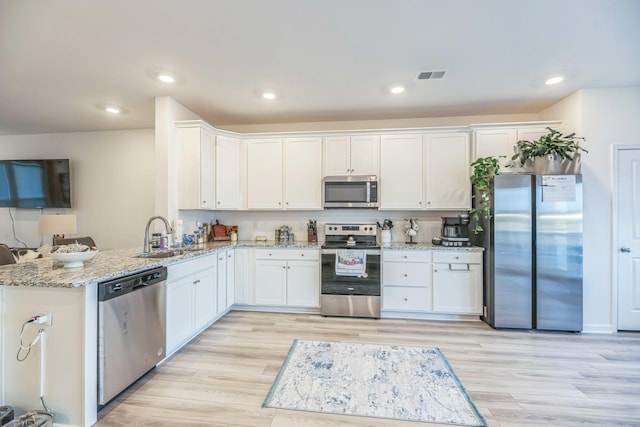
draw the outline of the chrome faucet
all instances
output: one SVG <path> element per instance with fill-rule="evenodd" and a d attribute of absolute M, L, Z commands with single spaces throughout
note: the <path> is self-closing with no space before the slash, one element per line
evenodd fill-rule
<path fill-rule="evenodd" d="M 148 221 L 146 225 L 145 231 L 144 242 L 143 253 L 150 253 L 150 246 L 149 231 L 151 223 L 155 220 L 159 219 L 163 221 L 165 225 L 167 235 L 173 232 L 171 227 L 167 219 L 161 216 L 152 216 Z"/>

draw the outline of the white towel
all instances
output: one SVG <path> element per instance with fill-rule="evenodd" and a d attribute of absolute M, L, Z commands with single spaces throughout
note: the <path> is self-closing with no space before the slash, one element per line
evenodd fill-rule
<path fill-rule="evenodd" d="M 366 268 L 366 252 L 363 250 L 336 250 L 335 271 L 336 275 L 345 276 L 367 277 Z"/>

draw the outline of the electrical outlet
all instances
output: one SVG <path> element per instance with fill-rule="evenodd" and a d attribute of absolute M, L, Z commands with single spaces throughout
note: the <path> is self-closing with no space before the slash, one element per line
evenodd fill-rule
<path fill-rule="evenodd" d="M 45 324 L 51 326 L 52 324 L 52 313 L 47 313 L 49 314 L 40 314 L 33 316 L 33 322 L 37 324 Z"/>

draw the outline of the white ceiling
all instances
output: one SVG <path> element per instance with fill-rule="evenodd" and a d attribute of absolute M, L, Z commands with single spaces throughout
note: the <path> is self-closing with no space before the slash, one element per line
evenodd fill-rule
<path fill-rule="evenodd" d="M 640 0 L 171 0 L 0 0 L 0 134 L 12 134 L 142 128 L 154 127 L 154 97 L 169 95 L 215 126 L 246 124 L 455 116 L 485 114 L 534 113 L 581 88 L 640 86 Z M 153 78 L 160 70 L 174 71 L 179 80 L 169 87 Z M 419 71 L 447 70 L 443 80 L 417 81 Z M 127 112 L 115 118 L 97 108 L 103 104 L 117 104 Z M 260 89 L 275 88 L 282 98 L 270 102 L 259 98 Z M 545 87 L 544 79 L 557 72 L 567 76 L 565 83 Z M 407 84 L 407 92 L 392 97 L 387 87 L 396 81 Z"/>

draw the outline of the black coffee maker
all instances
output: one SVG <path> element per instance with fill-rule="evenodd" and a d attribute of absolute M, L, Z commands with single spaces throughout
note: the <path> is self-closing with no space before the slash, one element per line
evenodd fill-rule
<path fill-rule="evenodd" d="M 442 217 L 441 241 L 442 246 L 455 246 L 459 247 L 466 246 L 471 246 L 471 243 L 469 235 L 469 224 L 470 220 L 468 214 L 461 214 L 454 217 Z"/>

